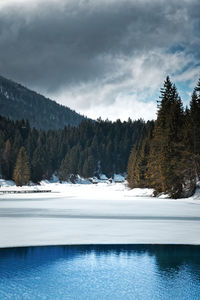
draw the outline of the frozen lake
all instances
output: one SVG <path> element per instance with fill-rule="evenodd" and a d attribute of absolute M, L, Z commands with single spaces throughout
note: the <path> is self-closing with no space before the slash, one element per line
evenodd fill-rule
<path fill-rule="evenodd" d="M 80 300 L 86 299 L 117 300 L 127 299 L 145 300 L 149 299 L 158 300 L 195 300 L 199 299 L 200 291 L 200 246 L 194 246 L 138 245 L 127 246 L 125 245 L 100 245 L 98 246 L 66 246 L 44 247 L 34 247 L 7 249 L 0 249 L 0 299 L 28 299 L 36 300 L 43 299 L 63 300 L 61 299 Z"/>
<path fill-rule="evenodd" d="M 65 184 L 44 184 L 44 188 L 52 189 L 52 193 L 36 194 L 12 194 L 0 195 L 0 247 L 30 246 L 39 245 L 62 245 L 85 244 L 200 244 L 200 200 L 198 192 L 193 198 L 174 200 L 168 199 L 154 198 L 150 196 L 152 191 L 144 189 L 129 190 L 122 184 L 75 185 Z"/>

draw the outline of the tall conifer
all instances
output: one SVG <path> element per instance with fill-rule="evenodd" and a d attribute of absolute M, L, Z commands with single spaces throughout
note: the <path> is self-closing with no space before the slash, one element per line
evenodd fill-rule
<path fill-rule="evenodd" d="M 21 147 L 18 154 L 16 163 L 14 171 L 13 178 L 17 186 L 20 186 L 28 184 L 30 179 L 30 168 L 28 158 L 24 147 Z"/>
<path fill-rule="evenodd" d="M 183 109 L 181 100 L 177 92 L 175 85 L 173 85 L 168 76 L 164 82 L 164 86 L 161 90 L 161 100 L 159 104 L 157 118 L 153 135 L 153 139 L 151 148 L 151 152 L 149 166 L 151 183 L 157 193 L 162 192 L 168 193 L 173 198 L 179 197 L 182 191 L 182 187 L 180 171 L 180 167 L 179 162 L 182 160 L 181 153 L 182 127 L 183 123 Z"/>
<path fill-rule="evenodd" d="M 192 96 L 190 103 L 190 114 L 191 128 L 190 126 L 191 132 L 191 152 L 193 155 L 193 161 L 196 178 L 198 181 L 200 178 L 200 78 Z"/>

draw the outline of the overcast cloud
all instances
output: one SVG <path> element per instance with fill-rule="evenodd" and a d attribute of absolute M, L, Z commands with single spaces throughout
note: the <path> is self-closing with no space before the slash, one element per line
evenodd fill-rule
<path fill-rule="evenodd" d="M 200 74 L 199 62 L 200 54 L 200 0 L 175 0 L 171 1 L 153 0 L 134 0 L 130 1 L 122 0 L 81 0 L 48 0 L 44 1 L 0 0 L 0 74 L 11 79 L 15 80 L 68 106 L 90 117 L 96 118 L 100 116 L 104 119 L 108 117 L 113 120 L 117 118 L 126 119 L 130 116 L 132 119 L 143 118 L 147 120 L 155 117 L 156 109 L 156 102 L 160 89 L 167 74 L 169 74 L 180 89 L 180 93 L 184 100 L 194 86 Z"/>

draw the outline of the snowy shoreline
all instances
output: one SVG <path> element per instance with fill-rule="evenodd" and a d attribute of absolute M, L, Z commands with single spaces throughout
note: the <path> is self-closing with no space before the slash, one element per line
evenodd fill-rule
<path fill-rule="evenodd" d="M 143 189 L 138 189 L 130 190 L 122 183 L 108 184 L 104 183 L 94 184 L 66 184 L 42 182 L 37 188 L 46 189 L 51 189 L 53 193 L 15 194 L 0 194 L 0 248 L 32 246 L 63 245 L 85 245 L 108 244 L 181 244 L 200 245 L 200 194 L 198 189 L 194 196 L 190 198 L 176 200 L 151 197 L 153 190 Z"/>

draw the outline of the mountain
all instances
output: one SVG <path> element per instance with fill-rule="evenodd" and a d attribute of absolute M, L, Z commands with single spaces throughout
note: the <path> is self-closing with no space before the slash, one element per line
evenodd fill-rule
<path fill-rule="evenodd" d="M 0 76 L 0 115 L 7 117 L 14 120 L 27 119 L 32 127 L 39 129 L 45 130 L 52 129 L 59 129 L 69 125 L 73 126 L 77 126 L 86 118 L 79 114 L 69 108 L 59 104 L 19 84 Z"/>

